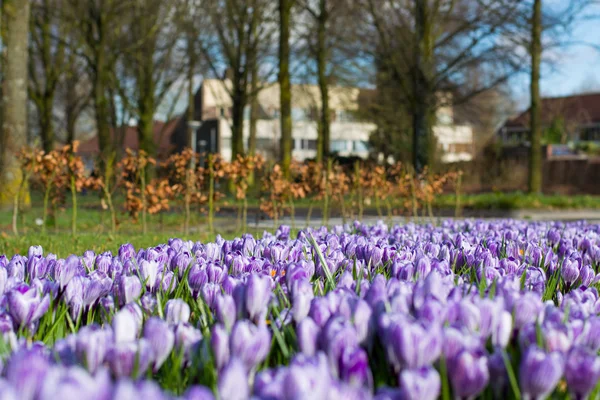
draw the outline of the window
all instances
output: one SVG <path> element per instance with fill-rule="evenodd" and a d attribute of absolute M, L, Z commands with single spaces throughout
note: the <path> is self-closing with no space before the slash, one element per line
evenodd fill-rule
<path fill-rule="evenodd" d="M 225 110 L 222 106 L 220 109 L 220 116 L 223 117 L 225 116 Z"/>
<path fill-rule="evenodd" d="M 301 142 L 301 149 L 306 150 L 317 150 L 317 140 L 311 139 L 302 139 Z"/>
<path fill-rule="evenodd" d="M 244 120 L 250 120 L 251 108 L 250 106 L 245 106 L 244 111 Z"/>
<path fill-rule="evenodd" d="M 336 120 L 340 122 L 353 122 L 356 120 L 355 116 L 353 112 L 348 110 L 337 110 L 336 113 Z"/>
<path fill-rule="evenodd" d="M 365 141 L 353 141 L 353 151 L 356 152 L 365 152 L 369 151 L 369 147 L 367 142 Z"/>
<path fill-rule="evenodd" d="M 258 150 L 272 149 L 274 142 L 274 140 L 269 138 L 257 138 L 256 145 Z"/>
<path fill-rule="evenodd" d="M 333 152 L 342 152 L 347 150 L 347 141 L 343 140 L 332 140 L 330 144 L 330 151 Z"/>
<path fill-rule="evenodd" d="M 309 112 L 307 112 L 307 110 L 300 108 L 293 108 L 292 111 L 292 120 L 295 121 L 307 121 L 309 118 Z"/>

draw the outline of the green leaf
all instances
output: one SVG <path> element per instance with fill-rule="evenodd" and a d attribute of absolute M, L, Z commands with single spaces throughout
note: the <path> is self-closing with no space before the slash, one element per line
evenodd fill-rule
<path fill-rule="evenodd" d="M 502 351 L 502 356 L 506 370 L 508 375 L 511 388 L 514 395 L 517 400 L 521 400 L 521 395 L 515 374 L 511 363 L 506 352 Z"/>

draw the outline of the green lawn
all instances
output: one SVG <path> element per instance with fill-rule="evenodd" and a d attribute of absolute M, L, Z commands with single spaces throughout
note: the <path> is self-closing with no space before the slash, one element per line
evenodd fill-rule
<path fill-rule="evenodd" d="M 47 226 L 45 234 L 36 220 L 42 219 L 43 213 L 41 197 L 34 193 L 32 197 L 32 207 L 24 212 L 19 219 L 19 238 L 12 234 L 12 214 L 10 210 L 0 212 L 0 254 L 26 253 L 30 245 L 37 244 L 42 245 L 46 252 L 51 252 L 63 257 L 72 253 L 81 253 L 86 250 L 103 251 L 109 250 L 115 252 L 122 243 L 130 242 L 136 247 L 146 247 L 166 242 L 170 237 L 181 237 L 185 239 L 206 241 L 213 240 L 214 236 L 207 231 L 206 216 L 197 209 L 193 210 L 191 221 L 191 233 L 186 237 L 183 233 L 183 216 L 177 209 L 155 216 L 148 216 L 148 233 L 143 235 L 140 221 L 133 221 L 119 206 L 117 234 L 110 233 L 110 214 L 100 208 L 97 195 L 79 196 L 78 203 L 77 236 L 71 235 L 71 209 L 69 203 L 57 212 L 55 226 Z M 518 192 L 504 193 L 470 194 L 461 196 L 461 205 L 463 209 L 490 210 L 540 209 L 546 210 L 561 209 L 600 209 L 600 196 L 569 196 L 549 195 L 533 196 Z M 229 215 L 217 214 L 215 221 L 215 231 L 225 237 L 232 238 L 241 235 L 235 214 L 230 210 Z M 456 196 L 449 194 L 437 197 L 434 203 L 434 210 L 447 209 L 453 210 L 456 205 Z M 298 226 L 303 226 L 305 218 L 299 215 L 308 208 L 310 201 L 305 199 L 299 202 L 296 207 L 298 214 L 297 220 Z M 249 221 L 248 233 L 261 235 L 263 230 L 257 230 L 253 221 Z M 365 207 L 365 214 L 376 215 L 376 211 L 373 206 Z M 314 202 L 315 211 L 313 215 L 317 216 L 321 202 Z M 258 201 L 251 201 L 251 207 L 256 209 Z M 230 199 L 229 206 L 235 205 Z M 349 198 L 347 211 L 351 204 Z"/>

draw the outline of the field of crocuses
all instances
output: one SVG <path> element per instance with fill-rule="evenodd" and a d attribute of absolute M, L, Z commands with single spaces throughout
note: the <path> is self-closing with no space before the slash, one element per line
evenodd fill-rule
<path fill-rule="evenodd" d="M 213 243 L 186 242 L 176 238 L 155 247 L 137 250 L 130 244 L 122 245 L 117 254 L 87 252 L 61 259 L 33 245 L 27 255 L 0 255 L 1 399 L 224 399 L 405 399 L 409 400 L 486 398 L 491 399 L 598 398 L 600 374 L 600 304 L 598 293 L 600 250 L 600 226 L 583 223 L 539 223 L 506 220 L 498 221 L 446 221 L 440 225 L 365 226 L 359 223 L 331 229 L 306 230 L 291 238 L 287 226 L 258 238 L 248 235 L 229 241 L 218 238 Z"/>

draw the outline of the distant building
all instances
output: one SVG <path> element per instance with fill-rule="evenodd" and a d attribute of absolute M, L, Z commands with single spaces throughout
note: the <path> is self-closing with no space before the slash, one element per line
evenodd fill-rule
<path fill-rule="evenodd" d="M 366 158 L 370 155 L 369 142 L 370 135 L 377 128 L 374 123 L 358 118 L 360 108 L 365 106 L 365 99 L 377 96 L 376 90 L 342 87 L 329 87 L 329 99 L 331 112 L 330 139 L 330 151 L 339 155 Z M 226 160 L 231 160 L 232 116 L 232 102 L 227 88 L 232 86 L 229 80 L 205 79 L 194 97 L 194 120 L 202 122 L 197 132 L 196 150 L 200 152 L 218 153 Z M 318 129 L 317 118 L 321 106 L 319 88 L 315 85 L 292 85 L 293 158 L 301 161 L 316 158 Z M 437 124 L 432 129 L 442 153 L 442 162 L 470 161 L 473 157 L 473 129 L 467 125 L 455 125 L 453 107 L 441 107 L 437 114 Z M 264 87 L 258 94 L 259 115 L 257 122 L 257 152 L 268 159 L 278 159 L 280 136 L 279 84 L 275 83 Z M 184 114 L 167 122 L 155 121 L 154 132 L 158 160 L 163 159 L 173 152 L 181 151 L 188 143 L 188 117 Z M 139 149 L 137 126 L 125 126 L 110 132 L 120 149 Z M 90 168 L 99 154 L 98 138 L 94 137 L 81 143 L 79 153 Z M 248 144 L 250 108 L 248 104 L 244 114 L 244 147 Z"/>
<path fill-rule="evenodd" d="M 541 110 L 542 124 L 543 129 L 555 128 L 562 137 L 560 141 L 564 143 L 571 141 L 600 141 L 600 92 L 587 94 L 559 97 L 552 97 L 542 98 Z M 517 116 L 506 121 L 504 125 L 497 132 L 498 137 L 504 145 L 528 144 L 530 128 L 530 110 L 528 109 Z"/>
<path fill-rule="evenodd" d="M 205 79 L 196 95 L 195 104 L 195 119 L 203 122 L 199 130 L 197 150 L 218 153 L 226 160 L 231 159 L 232 121 L 232 101 L 227 88 L 231 86 L 231 82 L 214 79 Z M 330 138 L 331 152 L 344 156 L 368 157 L 369 151 L 368 143 L 370 134 L 375 128 L 375 124 L 359 120 L 355 114 L 358 110 L 360 89 L 355 88 L 331 87 L 329 93 L 331 112 Z M 318 132 L 317 119 L 320 102 L 319 88 L 315 85 L 292 85 L 293 158 L 301 161 L 316 157 Z M 257 152 L 270 159 L 277 158 L 281 134 L 280 129 L 279 84 L 269 84 L 258 94 L 259 115 L 257 122 Z M 173 134 L 172 141 L 180 150 L 187 142 L 187 127 L 184 119 Z M 247 146 L 250 127 L 250 105 L 244 111 L 244 146 Z"/>

